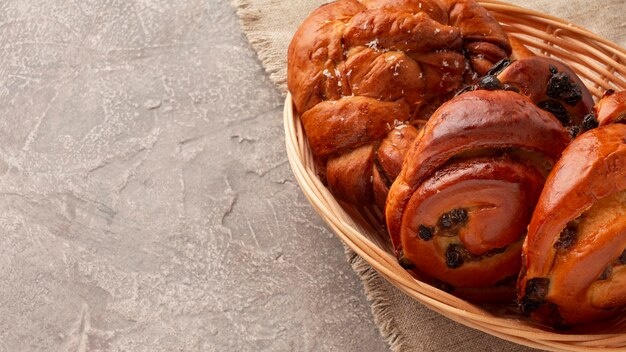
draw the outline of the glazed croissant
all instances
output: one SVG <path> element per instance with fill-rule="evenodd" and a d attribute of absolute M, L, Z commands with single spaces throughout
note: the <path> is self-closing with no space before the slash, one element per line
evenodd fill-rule
<path fill-rule="evenodd" d="M 582 134 L 570 144 L 548 178 L 532 218 L 523 250 L 524 264 L 518 283 L 520 305 L 523 312 L 530 315 L 532 319 L 559 328 L 603 319 L 618 314 L 626 304 L 626 125 L 619 124 L 609 125 L 608 121 L 619 121 L 626 111 L 626 105 L 623 100 L 624 94 L 616 94 L 602 99 L 595 109 L 602 126 Z"/>
<path fill-rule="evenodd" d="M 518 274 L 521 263 L 520 252 L 527 225 L 549 169 L 569 142 L 569 135 L 556 118 L 536 106 L 527 98 L 515 92 L 478 90 L 459 95 L 440 107 L 427 123 L 407 156 L 401 171 L 389 193 L 386 206 L 387 225 L 397 256 L 405 268 L 414 268 L 457 289 L 491 287 Z"/>
<path fill-rule="evenodd" d="M 288 85 L 296 109 L 300 115 L 311 149 L 330 190 L 340 199 L 359 204 L 371 203 L 375 198 L 382 206 L 388 189 L 400 168 L 405 147 L 413 142 L 417 132 L 413 127 L 403 127 L 403 131 L 398 137 L 396 127 L 414 124 L 417 119 L 425 119 L 466 81 L 476 74 L 483 74 L 494 63 L 508 56 L 511 50 L 507 37 L 496 21 L 473 0 L 341 0 L 323 6 L 311 13 L 298 29 L 291 42 L 288 54 Z M 383 138 L 393 139 L 398 148 L 387 148 Z"/>

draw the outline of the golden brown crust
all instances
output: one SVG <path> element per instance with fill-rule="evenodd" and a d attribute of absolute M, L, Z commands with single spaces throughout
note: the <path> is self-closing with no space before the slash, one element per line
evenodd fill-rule
<path fill-rule="evenodd" d="M 548 162 L 555 162 L 569 141 L 568 133 L 553 116 L 539 109 L 524 96 L 511 91 L 472 91 L 459 96 L 441 106 L 427 123 L 410 151 L 399 175 L 390 190 L 385 210 L 388 229 L 397 253 L 429 275 L 457 287 L 472 287 L 491 286 L 519 271 L 521 240 L 545 178 L 539 166 L 524 155 L 537 154 Z M 447 223 L 446 215 L 454 220 Z"/>
<path fill-rule="evenodd" d="M 352 203 L 359 204 L 367 204 L 371 203 L 373 199 L 371 181 L 372 177 L 372 170 L 374 159 L 374 146 L 370 144 L 355 149 L 349 152 L 329 159 L 327 163 L 326 172 L 326 176 L 329 189 L 339 198 Z"/>
<path fill-rule="evenodd" d="M 402 122 L 429 116 L 431 112 L 461 86 L 467 70 L 482 72 L 489 65 L 506 57 L 511 49 L 506 35 L 488 12 L 473 0 L 342 0 L 322 6 L 310 14 L 295 33 L 288 51 L 288 85 L 297 112 L 301 115 L 304 128 L 316 160 L 327 177 L 329 186 L 339 198 L 353 202 L 373 198 L 363 188 L 366 183 L 373 184 L 377 198 L 381 204 L 388 187 L 384 181 L 393 181 L 393 172 L 383 175 L 376 169 L 364 172 L 369 159 L 356 150 L 368 145 L 376 146 L 394 127 L 394 122 Z M 392 164 L 400 164 L 399 158 L 403 153 L 391 153 L 387 162 L 380 151 L 377 164 L 385 168 Z M 405 145 L 413 141 L 414 136 L 406 136 Z M 350 170 L 352 174 L 342 176 L 340 170 Z M 358 187 L 358 192 L 352 194 L 348 187 Z M 357 180 L 355 174 L 369 179 Z M 476 66 L 466 65 L 468 59 Z"/>
<path fill-rule="evenodd" d="M 519 279 L 519 293 L 522 309 L 535 319 L 549 324 L 569 325 L 592 321 L 616 314 L 618 309 L 626 304 L 626 286 L 619 289 L 612 287 L 626 279 L 616 271 L 624 268 L 613 269 L 613 276 L 599 279 L 608 266 L 619 257 L 626 247 L 626 186 L 626 125 L 608 125 L 582 134 L 570 144 L 548 178 L 532 218 L 523 251 L 526 267 Z M 541 290 L 536 289 L 541 282 Z"/>
<path fill-rule="evenodd" d="M 574 125 L 578 126 L 582 125 L 583 118 L 590 113 L 593 107 L 593 100 L 591 95 L 584 84 L 571 68 L 556 59 L 536 56 L 522 58 L 513 62 L 497 76 L 502 83 L 512 85 L 518 88 L 520 92 L 528 97 L 542 108 L 552 113 L 566 126 Z"/>
<path fill-rule="evenodd" d="M 422 138 L 413 147 L 408 156 L 412 160 L 404 166 L 398 180 L 393 184 L 394 196 L 388 199 L 386 215 L 388 228 L 392 239 L 397 243 L 402 214 L 410 196 L 414 189 L 452 157 L 464 151 L 482 148 L 500 148 L 514 147 L 536 151 L 555 162 L 569 140 L 567 133 L 554 117 L 539 109 L 527 99 L 514 92 L 504 91 L 474 91 L 456 97 L 437 110 L 425 127 Z"/>
<path fill-rule="evenodd" d="M 301 118 L 304 127 L 307 132 L 307 136 L 314 155 L 321 157 L 358 147 L 382 139 L 394 126 L 394 121 L 406 121 L 408 117 L 408 106 L 402 103 L 388 102 L 381 102 L 372 98 L 353 96 L 334 101 L 325 101 L 317 105 L 303 114 Z"/>
<path fill-rule="evenodd" d="M 533 52 L 526 47 L 522 42 L 514 37 L 509 37 L 509 41 L 512 49 L 511 58 L 513 60 L 519 60 L 524 58 L 536 56 Z"/>
<path fill-rule="evenodd" d="M 616 93 L 606 95 L 598 102 L 594 108 L 596 118 L 600 126 L 608 125 L 614 123 L 626 123 L 626 91 L 622 92 Z"/>
<path fill-rule="evenodd" d="M 383 211 L 389 189 L 401 170 L 404 159 L 406 154 L 414 142 L 418 135 L 418 129 L 412 125 L 403 124 L 405 125 L 399 125 L 382 140 L 375 154 L 375 163 L 373 171 L 373 175 L 374 197 L 379 208 Z"/>

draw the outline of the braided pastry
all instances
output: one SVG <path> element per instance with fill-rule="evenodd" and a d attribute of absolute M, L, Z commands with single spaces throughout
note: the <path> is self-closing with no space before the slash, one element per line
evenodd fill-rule
<path fill-rule="evenodd" d="M 603 99 L 596 108 L 603 125 L 580 135 L 570 144 L 548 178 L 532 218 L 523 250 L 524 264 L 518 284 L 520 305 L 523 312 L 530 315 L 532 319 L 559 328 L 603 319 L 619 313 L 626 304 L 626 124 L 604 125 L 607 121 L 619 116 L 626 110 L 626 103 L 614 104 L 625 95 L 615 95 Z"/>
<path fill-rule="evenodd" d="M 409 152 L 401 171 L 389 193 L 386 206 L 387 225 L 397 256 L 405 268 L 415 267 L 419 271 L 458 289 L 493 286 L 517 274 L 521 264 L 520 252 L 527 225 L 549 169 L 569 142 L 568 133 L 553 116 L 538 108 L 527 98 L 515 92 L 476 90 L 458 96 L 441 106 L 426 124 L 418 140 Z"/>
<path fill-rule="evenodd" d="M 311 13 L 298 29 L 291 42 L 288 54 L 288 85 L 296 109 L 299 113 L 314 156 L 330 189 L 340 199 L 359 204 L 370 203 L 375 199 L 382 204 L 387 190 L 401 164 L 404 146 L 391 151 L 382 139 L 387 138 L 394 139 L 393 144 L 410 145 L 418 132 L 411 126 L 398 136 L 393 129 L 408 122 L 424 119 L 474 74 L 483 74 L 494 63 L 508 56 L 511 50 L 506 35 L 495 20 L 473 0 L 341 0 L 323 6 Z"/>

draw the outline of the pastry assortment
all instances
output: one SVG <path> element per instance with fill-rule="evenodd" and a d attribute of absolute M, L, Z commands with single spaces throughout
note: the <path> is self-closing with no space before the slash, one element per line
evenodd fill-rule
<path fill-rule="evenodd" d="M 288 51 L 288 87 L 299 115 L 320 176 L 337 199 L 359 207 L 379 207 L 399 263 L 425 281 L 470 301 L 490 302 L 517 298 L 521 312 L 538 322 L 557 328 L 593 322 L 621 314 L 626 304 L 626 93 L 609 92 L 595 105 L 585 85 L 571 68 L 556 59 L 538 56 L 507 36 L 491 14 L 472 0 L 341 0 L 322 6 L 309 15 L 294 35 Z"/>

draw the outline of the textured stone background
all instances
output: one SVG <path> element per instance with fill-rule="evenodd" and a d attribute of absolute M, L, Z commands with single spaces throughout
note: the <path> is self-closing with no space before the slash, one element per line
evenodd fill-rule
<path fill-rule="evenodd" d="M 313 212 L 292 179 L 283 146 L 282 103 L 243 36 L 232 7 L 224 0 L 93 0 L 1 0 L 0 5 L 0 351 L 383 351 L 387 349 L 375 328 L 359 282 L 346 263 L 341 246 Z"/>

